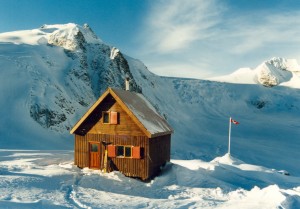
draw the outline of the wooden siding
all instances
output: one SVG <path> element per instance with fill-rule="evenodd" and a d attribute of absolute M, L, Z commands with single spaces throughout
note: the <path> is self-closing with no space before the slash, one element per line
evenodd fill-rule
<path fill-rule="evenodd" d="M 89 152 L 88 141 L 87 141 L 85 136 L 75 135 L 75 147 L 74 160 L 74 164 L 81 168 L 88 167 L 89 167 Z"/>
<path fill-rule="evenodd" d="M 103 111 L 110 111 L 117 112 L 118 114 L 118 124 L 104 124 L 103 121 L 102 116 L 102 112 L 99 116 L 98 121 L 90 130 L 89 133 L 92 134 L 99 134 L 120 135 L 127 135 L 138 136 L 142 136 L 146 135 L 143 132 L 136 124 L 131 118 L 122 108 L 112 97 L 107 97 L 101 104 L 102 108 L 100 109 Z"/>
<path fill-rule="evenodd" d="M 152 177 L 157 175 L 160 171 L 160 167 L 170 161 L 170 155 L 171 139 L 171 135 L 163 135 L 165 136 L 161 136 L 149 139 L 149 160 L 150 158 L 149 167 L 149 176 Z"/>
<path fill-rule="evenodd" d="M 160 167 L 170 160 L 170 145 L 171 135 L 167 135 L 149 139 L 145 136 L 120 136 L 110 135 L 88 134 L 84 136 L 75 135 L 75 165 L 82 168 L 85 167 L 89 167 L 89 142 L 110 142 L 115 145 L 120 145 L 141 146 L 143 155 L 141 159 L 123 158 L 117 157 L 108 159 L 109 164 L 108 171 L 117 170 L 127 176 L 135 177 L 139 177 L 144 180 L 155 176 L 160 173 Z M 101 143 L 100 158 L 100 169 L 104 169 L 104 147 Z"/>
<path fill-rule="evenodd" d="M 109 164 L 108 171 L 117 170 L 127 176 L 135 177 L 139 177 L 144 180 L 149 178 L 149 156 L 148 145 L 149 141 L 146 136 L 132 136 L 118 135 L 96 134 L 88 134 L 84 136 L 75 135 L 75 152 L 74 163 L 79 167 L 89 167 L 89 142 L 100 142 L 104 141 L 106 142 L 110 142 L 115 145 L 119 145 L 140 146 L 142 150 L 143 155 L 141 159 L 123 158 L 121 157 L 109 158 L 108 162 Z M 100 169 L 104 169 L 104 145 L 101 144 L 100 157 Z"/>

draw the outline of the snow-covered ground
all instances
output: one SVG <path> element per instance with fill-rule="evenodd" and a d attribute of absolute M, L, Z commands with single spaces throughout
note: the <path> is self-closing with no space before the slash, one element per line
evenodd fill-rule
<path fill-rule="evenodd" d="M 226 155 L 207 162 L 199 160 L 172 160 L 163 170 L 160 176 L 148 182 L 142 182 L 137 179 L 127 178 L 118 172 L 104 173 L 97 170 L 80 169 L 72 164 L 73 152 L 67 151 L 7 150 L 0 150 L 0 208 L 229 208 L 247 208 L 251 209 L 258 208 L 300 208 L 300 177 L 285 175 L 283 171 L 279 171 L 245 163 L 231 156 Z"/>
<path fill-rule="evenodd" d="M 99 208 L 300 208 L 300 160 L 299 156 L 300 144 L 300 107 L 300 67 L 296 60 L 276 58 L 266 61 L 254 69 L 244 68 L 226 76 L 205 80 L 160 77 L 152 74 L 142 62 L 125 55 L 117 48 L 104 44 L 87 25 L 65 24 L 67 25 L 44 25 L 37 29 L 5 33 L 0 34 L 0 126 L 0 208 Z M 86 169 L 81 170 L 73 166 L 73 138 L 68 131 L 107 87 L 122 87 L 125 77 L 130 77 L 132 90 L 141 91 L 159 113 L 167 119 L 175 131 L 172 136 L 171 163 L 166 166 L 161 175 L 150 182 L 145 183 L 136 179 L 128 178 L 117 172 L 106 174 L 93 170 Z M 226 156 L 228 139 L 228 120 L 230 116 L 241 123 L 232 127 L 232 157 Z"/>

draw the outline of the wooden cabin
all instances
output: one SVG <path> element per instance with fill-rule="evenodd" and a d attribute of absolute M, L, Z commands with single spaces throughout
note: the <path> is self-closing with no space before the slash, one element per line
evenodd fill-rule
<path fill-rule="evenodd" d="M 162 118 L 142 94 L 137 93 L 114 88 L 108 88 L 103 94 L 75 125 L 70 132 L 75 135 L 74 164 L 81 168 L 86 167 L 108 171 L 119 171 L 127 176 L 140 178 L 146 180 L 156 176 L 160 172 L 161 166 L 165 165 L 166 162 L 170 161 L 170 150 L 172 129 L 163 117 Z"/>

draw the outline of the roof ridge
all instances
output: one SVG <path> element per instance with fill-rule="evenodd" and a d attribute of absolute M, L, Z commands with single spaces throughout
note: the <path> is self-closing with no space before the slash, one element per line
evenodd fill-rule
<path fill-rule="evenodd" d="M 146 98 L 142 93 L 127 91 L 119 88 L 115 88 L 109 87 L 99 98 L 88 110 L 77 123 L 73 127 L 70 132 L 72 134 L 76 132 L 84 122 L 88 119 L 90 114 L 93 114 L 94 111 L 109 94 L 119 103 L 124 110 L 134 121 L 143 131 L 149 138 L 151 138 L 162 135 L 173 133 L 173 130 L 164 118 L 158 113 L 154 107 Z"/>

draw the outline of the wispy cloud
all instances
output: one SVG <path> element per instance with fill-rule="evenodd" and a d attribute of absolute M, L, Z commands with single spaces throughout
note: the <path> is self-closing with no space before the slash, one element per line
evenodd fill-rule
<path fill-rule="evenodd" d="M 203 0 L 177 0 L 175 1 L 158 1 L 153 7 L 147 20 L 147 28 L 146 33 L 151 36 L 150 42 L 147 44 L 151 45 L 151 48 L 161 53 L 168 53 L 188 47 L 195 41 L 209 37 L 211 32 L 210 29 L 220 22 L 219 13 L 220 15 L 221 10 L 215 7 L 219 7 L 214 0 L 209 1 Z"/>
<path fill-rule="evenodd" d="M 228 28 L 229 31 L 234 31 L 234 33 L 224 33 L 223 36 L 230 42 L 236 42 L 232 48 L 232 52 L 237 54 L 241 53 L 243 54 L 250 53 L 256 50 L 264 50 L 267 48 L 273 48 L 277 45 L 282 45 L 291 46 L 294 44 L 300 45 L 300 12 L 294 12 L 286 14 L 284 13 L 279 13 L 271 14 L 267 12 L 260 14 L 256 17 L 252 14 L 236 19 L 229 19 L 228 22 L 229 23 Z"/>
<path fill-rule="evenodd" d="M 275 56 L 279 56 L 289 58 L 300 58 L 299 48 L 300 44 L 300 12 L 297 10 L 287 10 L 283 12 L 278 8 L 267 8 L 263 10 L 250 10 L 245 12 L 225 4 L 227 1 L 213 0 L 182 0 L 162 1 L 155 1 L 146 19 L 142 34 L 142 45 L 146 46 L 140 53 L 140 58 L 150 67 L 149 69 L 158 74 L 163 75 L 187 75 L 181 77 L 196 77 L 200 78 L 230 73 L 240 67 L 254 67 L 263 61 Z"/>

